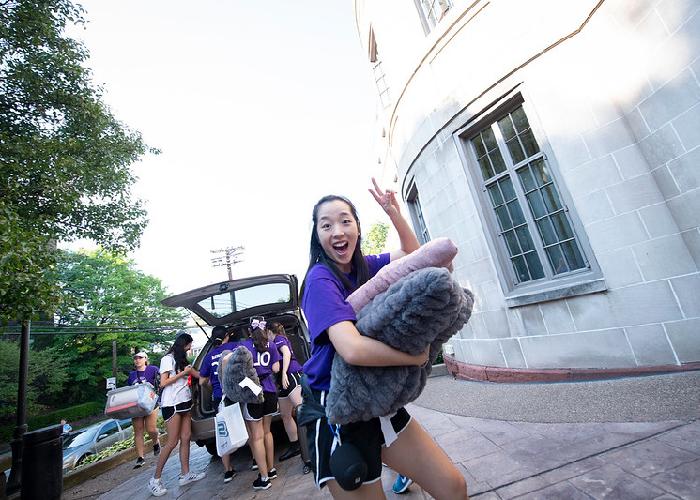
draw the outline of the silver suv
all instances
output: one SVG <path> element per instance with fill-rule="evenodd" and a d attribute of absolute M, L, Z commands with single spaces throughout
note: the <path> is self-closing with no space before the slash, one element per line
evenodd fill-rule
<path fill-rule="evenodd" d="M 162 301 L 164 305 L 174 307 L 183 307 L 195 314 L 211 326 L 223 325 L 231 329 L 239 329 L 247 327 L 252 316 L 264 316 L 268 322 L 278 322 L 283 325 L 298 361 L 302 364 L 308 359 L 310 351 L 308 330 L 299 307 L 298 292 L 298 281 L 295 275 L 274 274 L 227 281 L 210 285 L 167 298 Z M 211 386 L 202 387 L 195 383 L 192 388 L 193 396 L 192 423 L 192 439 L 200 446 L 205 446 L 211 455 L 216 455 L 215 432 L 214 418 L 216 409 L 211 406 Z M 192 365 L 198 370 L 205 356 L 213 346 L 209 340 Z"/>

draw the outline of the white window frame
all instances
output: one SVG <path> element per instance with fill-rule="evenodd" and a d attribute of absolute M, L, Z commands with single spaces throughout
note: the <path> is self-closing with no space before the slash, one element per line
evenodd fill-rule
<path fill-rule="evenodd" d="M 369 59 L 372 66 L 372 73 L 382 106 L 386 109 L 391 105 L 391 98 L 388 84 L 386 80 L 386 74 L 382 65 L 377 46 L 376 39 L 373 28 L 370 27 L 369 38 Z"/>
<path fill-rule="evenodd" d="M 424 244 L 431 240 L 430 233 L 425 222 L 425 221 L 417 187 L 414 179 L 410 184 L 407 191 L 406 200 L 414 229 L 414 231 L 420 243 Z"/>
<path fill-rule="evenodd" d="M 453 0 L 414 0 L 417 9 L 419 13 L 420 18 L 425 34 L 428 35 L 440 22 L 453 7 Z"/>
<path fill-rule="evenodd" d="M 559 174 L 559 170 L 548 142 L 537 122 L 535 113 L 528 106 L 520 92 L 498 102 L 475 116 L 453 134 L 464 169 L 481 218 L 488 233 L 487 241 L 495 262 L 500 282 L 505 293 L 507 306 L 512 307 L 601 291 L 606 289 L 600 268 L 589 244 L 583 227 L 573 207 L 573 202 Z M 507 166 L 522 211 L 525 217 L 542 266 L 547 270 L 544 278 L 519 283 L 513 270 L 509 251 L 500 234 L 500 229 L 477 159 L 477 155 L 471 140 L 482 131 L 522 105 L 535 139 L 541 152 L 530 157 L 524 162 L 513 164 L 510 154 L 502 138 L 497 134 L 498 147 Z M 588 266 L 584 268 L 557 275 L 552 273 L 537 229 L 519 181 L 515 175 L 515 168 L 539 158 L 543 158 L 561 199 L 579 247 Z"/>

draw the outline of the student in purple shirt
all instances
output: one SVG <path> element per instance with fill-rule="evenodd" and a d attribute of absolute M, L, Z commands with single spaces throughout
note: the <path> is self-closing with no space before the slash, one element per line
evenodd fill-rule
<path fill-rule="evenodd" d="M 203 386 L 210 383 L 212 390 L 212 407 L 218 414 L 222 398 L 225 406 L 229 406 L 232 402 L 223 396 L 221 384 L 218 375 L 218 370 L 221 357 L 227 351 L 232 351 L 238 346 L 238 342 L 229 342 L 230 338 L 230 334 L 224 326 L 219 325 L 213 328 L 211 338 L 212 343 L 214 346 L 207 354 L 203 360 L 200 369 L 199 385 Z M 230 455 L 227 454 L 221 457 L 224 468 L 224 483 L 230 482 L 236 474 L 231 464 Z"/>
<path fill-rule="evenodd" d="M 354 205 L 345 198 L 333 195 L 324 197 L 314 206 L 309 268 L 302 286 L 302 307 L 306 317 L 311 338 L 311 357 L 302 368 L 316 403 L 324 405 L 330 386 L 331 363 L 336 352 L 348 363 L 360 366 L 420 366 L 428 361 L 428 349 L 420 355 L 412 356 L 392 348 L 376 340 L 361 335 L 355 326 L 356 314 L 346 299 L 350 293 L 369 279 L 384 265 L 417 249 L 419 244 L 413 232 L 401 213 L 394 192 L 381 190 L 373 178 L 374 188 L 369 191 L 389 217 L 399 236 L 400 249 L 391 253 L 364 257 L 360 249 L 361 237 L 360 222 Z M 417 422 L 403 408 L 387 419 L 376 418 L 332 428 L 326 418 L 320 418 L 307 426 L 307 437 L 317 485 L 327 484 L 334 498 L 384 498 L 381 482 L 382 462 L 401 474 L 410 477 L 435 498 L 467 499 L 466 481 L 447 456 Z M 358 449 L 367 466 L 367 473 L 361 487 L 351 491 L 343 490 L 331 471 L 330 457 L 335 439 L 337 443 L 350 443 Z M 389 435 L 382 433 L 382 421 L 386 424 Z"/>
<path fill-rule="evenodd" d="M 277 470 L 273 467 L 274 453 L 274 443 L 270 428 L 272 415 L 276 413 L 278 401 L 274 379 L 274 374 L 279 371 L 281 357 L 274 343 L 268 341 L 265 318 L 259 316 L 251 318 L 248 330 L 250 338 L 241 341 L 239 345 L 246 347 L 251 353 L 255 369 L 263 389 L 264 402 L 255 404 L 247 403 L 242 405 L 242 411 L 249 436 L 249 444 L 255 461 L 259 469 L 259 476 L 253 483 L 253 488 L 257 490 L 267 490 L 271 485 L 270 480 L 277 478 Z"/>
<path fill-rule="evenodd" d="M 156 407 L 151 414 L 145 417 L 136 417 L 132 419 L 135 446 L 138 455 L 134 469 L 138 469 L 145 464 L 144 453 L 144 429 L 148 432 L 153 444 L 153 450 L 154 456 L 158 456 L 160 452 L 159 437 L 158 430 L 156 425 L 158 412 Z M 148 382 L 155 387 L 159 386 L 157 380 L 160 376 L 159 369 L 155 366 L 148 364 L 148 357 L 146 353 L 142 351 L 137 353 L 133 357 L 135 370 L 131 371 L 127 380 L 127 386 Z"/>
<path fill-rule="evenodd" d="M 282 365 L 277 375 L 277 386 L 280 412 L 286 432 L 290 442 L 289 448 L 279 456 L 279 462 L 284 461 L 300 454 L 301 450 L 298 439 L 297 425 L 292 415 L 292 410 L 301 403 L 301 391 L 300 380 L 302 367 L 297 360 L 290 341 L 287 337 L 284 327 L 281 323 L 273 322 L 268 329 L 268 339 L 275 344 L 282 357 Z"/>

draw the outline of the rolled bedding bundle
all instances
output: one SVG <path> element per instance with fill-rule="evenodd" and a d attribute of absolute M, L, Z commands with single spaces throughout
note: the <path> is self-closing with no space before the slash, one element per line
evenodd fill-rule
<path fill-rule="evenodd" d="M 430 241 L 408 255 L 391 262 L 379 270 L 376 275 L 360 287 L 346 299 L 357 313 L 377 295 L 387 290 L 390 286 L 411 273 L 420 269 L 431 267 L 449 267 L 459 250 L 449 238 L 441 237 Z"/>
<path fill-rule="evenodd" d="M 327 400 L 326 413 L 331 423 L 344 424 L 392 414 L 419 396 L 423 389 L 432 366 L 444 343 L 464 326 L 470 317 L 473 305 L 473 294 L 453 279 L 449 271 L 442 267 L 426 267 L 412 272 L 390 285 L 386 291 L 378 294 L 358 312 L 356 325 L 361 334 L 378 340 L 394 348 L 413 355 L 420 354 L 430 345 L 429 362 L 426 366 L 364 367 L 349 365 L 336 352 L 331 371 L 331 384 Z"/>
<path fill-rule="evenodd" d="M 239 346 L 233 351 L 224 351 L 221 360 L 219 368 L 219 375 L 223 393 L 230 400 L 234 402 L 247 403 L 263 403 L 263 395 L 262 390 L 254 392 L 252 388 L 256 386 L 261 389 L 261 384 L 257 374 L 253 365 L 253 360 L 250 352 L 245 346 Z"/>

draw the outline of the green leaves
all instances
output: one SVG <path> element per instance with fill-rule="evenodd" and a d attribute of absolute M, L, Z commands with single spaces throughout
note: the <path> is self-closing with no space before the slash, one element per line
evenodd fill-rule
<path fill-rule="evenodd" d="M 41 352 L 31 350 L 29 354 L 29 363 L 27 399 L 26 398 L 28 415 L 38 415 L 45 409 L 48 403 L 61 398 L 64 386 L 69 379 L 66 358 L 56 349 L 47 349 Z M 0 421 L 6 421 L 15 416 L 17 408 L 17 368 L 19 364 L 19 346 L 17 342 L 5 340 L 0 340 L 0 402 Z"/>
<path fill-rule="evenodd" d="M 54 314 L 55 327 L 49 328 L 34 327 L 38 346 L 47 345 L 59 349 L 67 359 L 71 370 L 71 379 L 82 383 L 69 385 L 65 391 L 72 401 L 86 401 L 104 394 L 104 378 L 112 375 L 112 342 L 116 340 L 119 368 L 118 383 L 125 382 L 128 372 L 133 368 L 132 353 L 139 350 L 149 351 L 173 341 L 175 331 L 184 325 L 183 315 L 179 310 L 163 306 L 160 301 L 168 295 L 160 280 L 136 269 L 133 262 L 120 255 L 101 249 L 93 251 L 60 252 L 56 266 L 56 278 L 62 290 L 63 301 Z"/>
<path fill-rule="evenodd" d="M 363 238 L 361 248 L 364 255 L 369 255 L 382 253 L 385 249 L 386 241 L 389 228 L 388 224 L 384 223 L 376 223 L 371 226 L 369 231 Z"/>
<path fill-rule="evenodd" d="M 66 25 L 83 23 L 82 8 L 67 0 L 42 0 L 32 1 L 0 0 L 0 253 L 0 321 L 25 318 L 37 311 L 51 311 L 60 298 L 52 279 L 51 270 L 56 258 L 55 242 L 86 238 L 114 251 L 126 251 L 136 247 L 147 222 L 146 213 L 140 200 L 131 198 L 130 190 L 136 179 L 129 166 L 147 152 L 158 153 L 143 142 L 141 135 L 119 122 L 101 100 L 101 89 L 92 82 L 90 70 L 85 66 L 89 53 L 83 45 L 65 34 Z"/>

